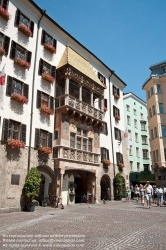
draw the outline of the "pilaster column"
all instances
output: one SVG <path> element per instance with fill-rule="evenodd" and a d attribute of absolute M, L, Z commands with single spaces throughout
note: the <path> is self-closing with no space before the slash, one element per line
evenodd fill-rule
<path fill-rule="evenodd" d="M 104 99 L 103 95 L 100 99 L 101 103 L 101 111 L 104 111 Z"/>
<path fill-rule="evenodd" d="M 82 85 L 80 85 L 79 88 L 79 100 L 82 101 Z"/>
<path fill-rule="evenodd" d="M 65 86 L 65 94 L 68 94 L 69 96 L 69 77 L 66 77 Z"/>
<path fill-rule="evenodd" d="M 91 92 L 91 105 L 93 108 L 93 92 Z"/>

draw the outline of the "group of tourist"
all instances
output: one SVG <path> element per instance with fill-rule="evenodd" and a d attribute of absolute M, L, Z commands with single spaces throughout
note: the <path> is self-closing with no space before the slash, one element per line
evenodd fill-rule
<path fill-rule="evenodd" d="M 153 202 L 157 204 L 157 205 L 161 207 L 163 203 L 164 205 L 166 201 L 166 187 L 162 189 L 160 185 L 156 186 L 158 187 L 150 185 L 149 181 L 147 181 L 145 185 L 140 184 L 139 187 L 136 183 L 135 188 L 132 183 L 130 183 L 130 187 L 128 186 L 127 185 L 126 192 L 126 201 L 130 203 L 130 199 L 135 199 L 138 204 L 140 198 L 140 200 L 142 205 L 144 206 L 145 200 L 146 197 L 147 209 L 150 209 L 152 201 Z"/>

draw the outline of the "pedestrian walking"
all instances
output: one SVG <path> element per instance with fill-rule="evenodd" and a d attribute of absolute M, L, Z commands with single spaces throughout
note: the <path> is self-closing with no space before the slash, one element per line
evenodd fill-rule
<path fill-rule="evenodd" d="M 151 186 L 153 187 L 153 198 L 152 196 L 153 203 L 157 204 L 155 203 L 157 203 L 157 199 L 156 188 L 157 188 L 156 185 Z"/>
<path fill-rule="evenodd" d="M 133 201 L 134 197 L 134 187 L 131 181 L 130 186 L 131 194 L 131 198 Z"/>
<path fill-rule="evenodd" d="M 145 190 L 142 184 L 140 184 L 140 193 L 141 203 L 144 207 L 144 202 Z"/>
<path fill-rule="evenodd" d="M 140 194 L 140 190 L 137 184 L 135 186 L 135 193 L 136 201 L 138 204 Z"/>
<path fill-rule="evenodd" d="M 130 202 L 131 196 L 131 190 L 127 185 L 126 190 L 126 202 Z"/>
<path fill-rule="evenodd" d="M 157 200 L 158 206 L 162 207 L 160 206 L 162 206 L 163 198 L 163 190 L 160 185 L 158 185 L 156 191 L 157 196 Z"/>
<path fill-rule="evenodd" d="M 166 205 L 166 186 L 164 186 L 163 191 L 163 205 Z"/>
<path fill-rule="evenodd" d="M 148 180 L 147 182 L 144 188 L 145 188 L 146 197 L 147 203 L 147 209 L 150 209 L 152 200 L 153 190 L 152 186 L 150 184 Z"/>

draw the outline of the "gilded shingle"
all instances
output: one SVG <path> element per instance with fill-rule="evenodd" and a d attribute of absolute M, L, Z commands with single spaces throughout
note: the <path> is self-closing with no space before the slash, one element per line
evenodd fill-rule
<path fill-rule="evenodd" d="M 57 68 L 57 69 L 67 64 L 71 65 L 72 66 L 79 71 L 90 78 L 91 79 L 97 83 L 101 86 L 104 87 L 100 80 L 98 78 L 91 66 L 89 62 L 84 58 L 76 52 L 69 47 L 70 46 L 67 46 L 58 65 Z"/>

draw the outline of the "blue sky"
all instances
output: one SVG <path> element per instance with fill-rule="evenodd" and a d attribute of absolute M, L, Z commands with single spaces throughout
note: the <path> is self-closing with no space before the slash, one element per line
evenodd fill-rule
<path fill-rule="evenodd" d="M 127 85 L 123 92 L 132 92 L 145 101 L 145 93 L 142 89 L 143 84 L 150 74 L 149 66 L 162 61 L 166 60 L 166 1 L 164 0 L 51 0 L 47 1 L 43 0 L 34 0 L 41 8 L 45 9 L 47 14 L 51 16 L 56 22 L 89 50 L 93 53 L 119 76 Z"/>

